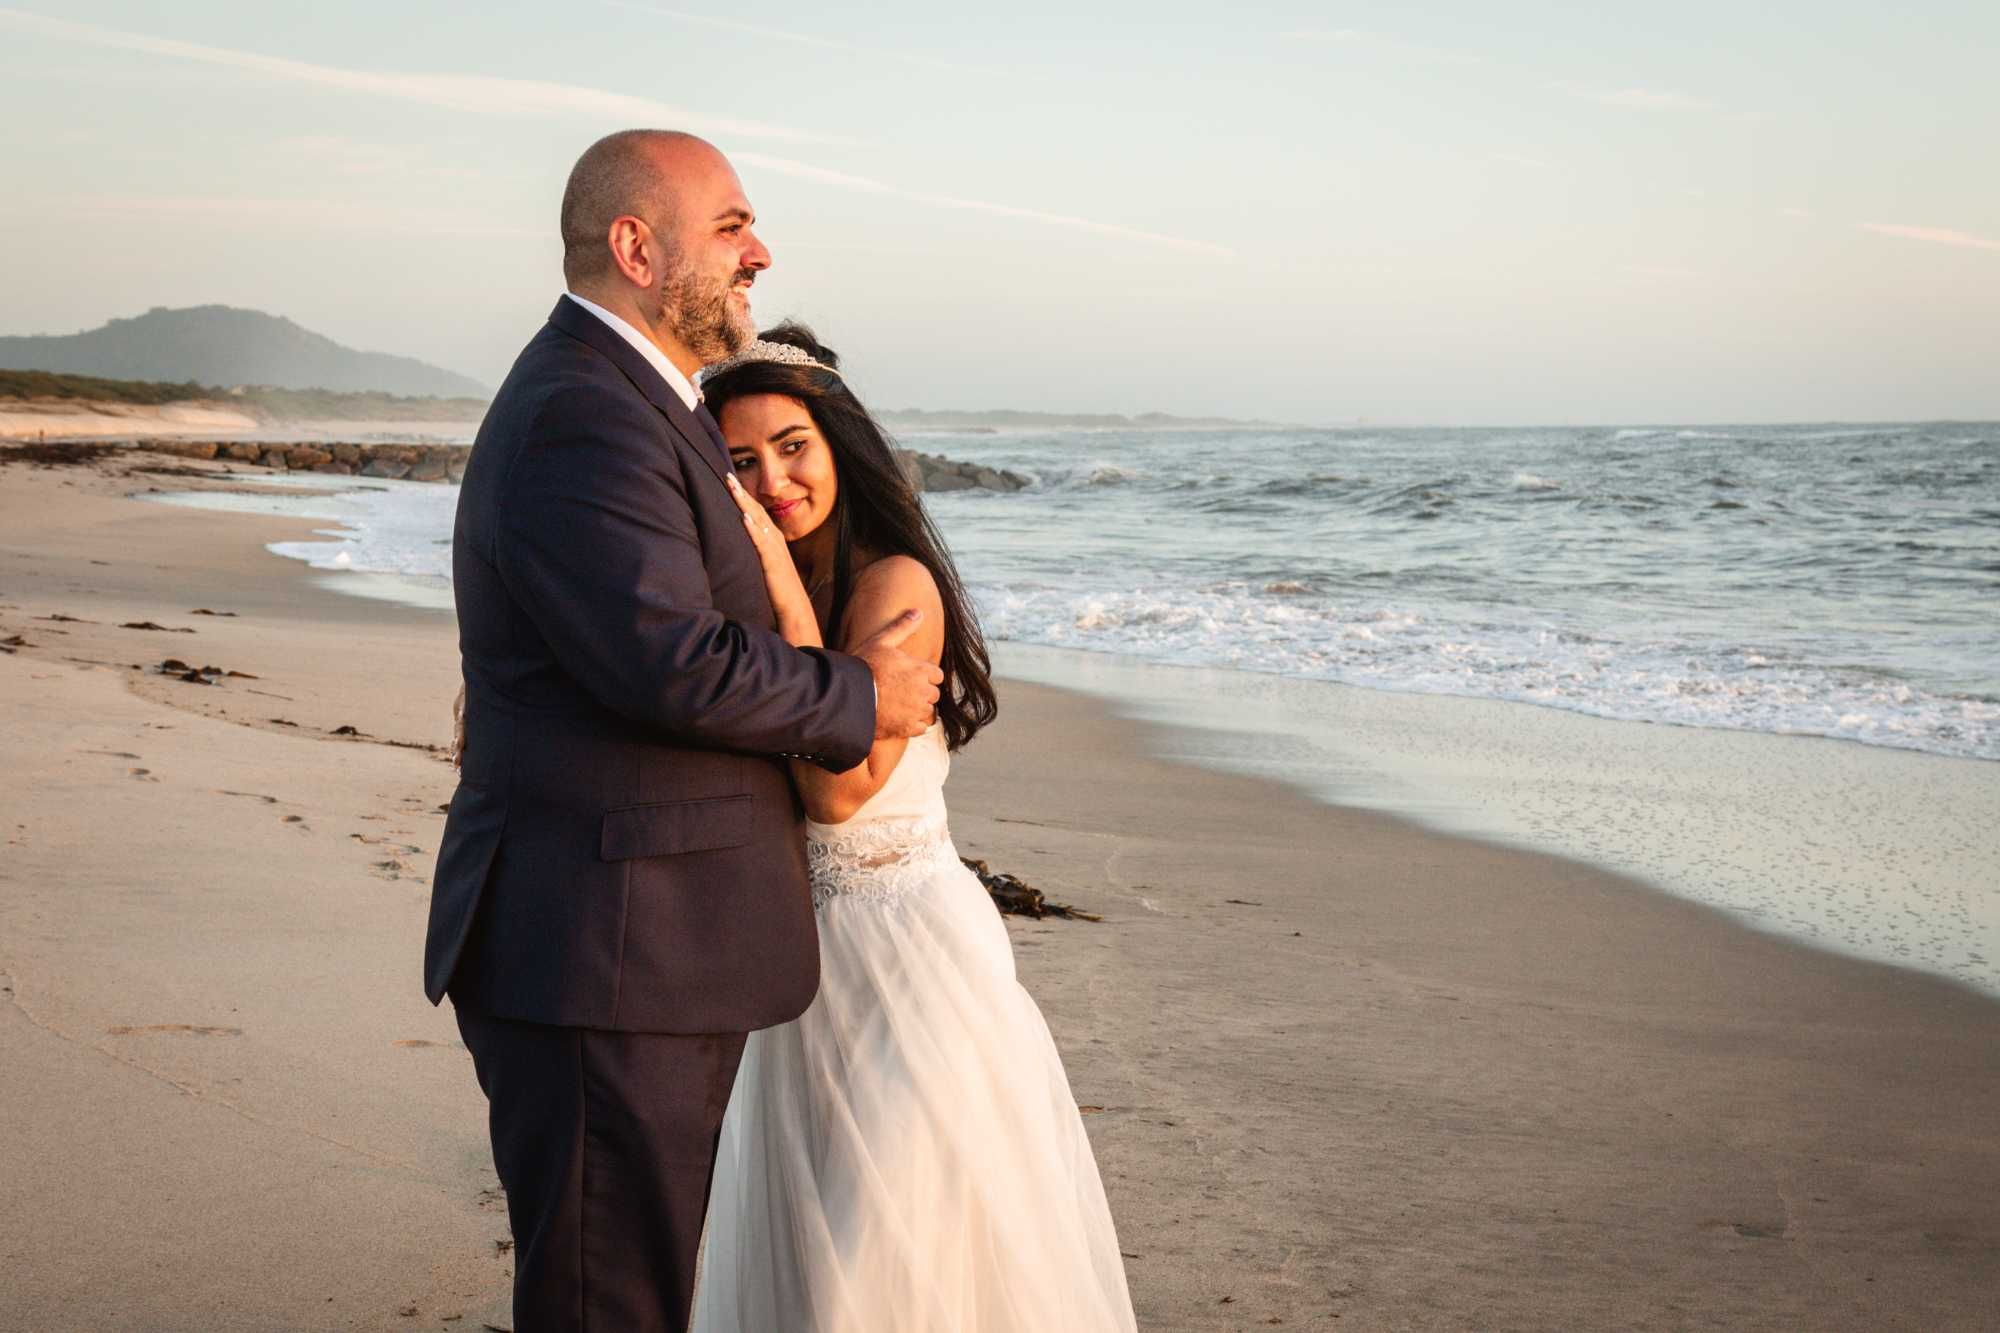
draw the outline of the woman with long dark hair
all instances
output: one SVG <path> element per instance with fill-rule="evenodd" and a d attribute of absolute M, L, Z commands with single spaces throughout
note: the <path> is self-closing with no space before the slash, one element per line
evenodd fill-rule
<path fill-rule="evenodd" d="M 735 495 L 761 559 L 779 631 L 798 647 L 856 644 L 913 608 L 923 614 L 904 650 L 928 657 L 944 671 L 936 725 L 915 740 L 879 741 L 863 763 L 839 775 L 796 761 L 794 775 L 809 818 L 807 849 L 820 934 L 821 989 L 797 1021 L 751 1034 L 723 1127 L 693 1327 L 702 1333 L 1111 1333 L 1135 1328 L 1114 1227 L 1082 1123 L 1045 1021 L 1016 979 L 1008 936 L 982 886 L 957 859 L 941 794 L 951 755 L 996 714 L 989 662 L 972 608 L 943 545 L 886 436 L 845 384 L 835 355 L 802 326 L 786 323 L 705 374 L 701 386 L 733 456 Z"/>

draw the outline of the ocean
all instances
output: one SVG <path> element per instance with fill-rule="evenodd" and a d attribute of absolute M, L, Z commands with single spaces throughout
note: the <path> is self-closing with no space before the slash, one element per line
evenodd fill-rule
<path fill-rule="evenodd" d="M 1517 701 L 1609 718 L 1831 737 L 1946 755 L 2000 760 L 2000 424 L 1945 425 L 1036 432 L 907 436 L 906 445 L 1031 476 L 1024 493 L 954 492 L 927 497 L 994 639 L 1386 689 Z M 396 576 L 431 601 L 448 601 L 452 487 L 369 482 L 282 507 L 339 521 L 327 540 L 278 547 L 321 568 Z"/>
<path fill-rule="evenodd" d="M 925 497 L 975 597 L 1002 674 L 1094 691 L 1124 713 L 1163 725 L 1172 757 L 1279 779 L 1325 798 L 1592 861 L 1811 944 L 1935 972 L 2000 996 L 2000 678 L 2000 424 L 1036 432 L 905 436 L 905 445 L 1030 476 L 1021 493 L 955 492 Z M 457 491 L 451 486 L 292 477 L 296 498 L 198 493 L 157 499 L 326 518 L 325 539 L 272 547 L 315 566 L 339 590 L 449 608 L 449 532 Z"/>

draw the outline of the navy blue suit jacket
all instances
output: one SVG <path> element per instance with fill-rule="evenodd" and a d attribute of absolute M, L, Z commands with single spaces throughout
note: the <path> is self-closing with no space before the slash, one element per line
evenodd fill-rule
<path fill-rule="evenodd" d="M 759 561 L 723 480 L 727 466 L 714 439 L 639 353 L 591 313 L 565 298 L 517 360 L 481 424 L 461 487 L 452 547 L 465 693 L 466 758 L 439 849 L 425 958 L 427 996 L 498 1017 L 558 1025 L 675 1033 L 742 1031 L 786 1021 L 805 1010 L 818 986 L 818 950 L 803 849 L 802 812 L 782 755 L 799 754 L 840 772 L 864 759 L 875 731 L 872 682 L 864 663 L 842 654 L 794 649 L 777 636 Z"/>

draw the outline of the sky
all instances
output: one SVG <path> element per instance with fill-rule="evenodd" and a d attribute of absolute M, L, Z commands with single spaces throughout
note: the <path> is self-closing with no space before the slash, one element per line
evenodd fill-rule
<path fill-rule="evenodd" d="M 556 210 L 569 165 L 598 134 L 639 124 L 692 130 L 735 161 L 776 262 L 754 289 L 758 319 L 804 318 L 841 356 L 871 406 L 1220 414 L 1307 423 L 1575 424 L 2000 418 L 2000 5 L 1981 3 L 1577 3 L 1053 4 L 698 7 L 627 0 L 465 4 L 423 0 L 295 7 L 224 0 L 0 0 L 0 334 L 73 332 L 159 305 L 228 304 L 275 312 L 352 346 L 420 357 L 496 385 L 561 290 Z"/>

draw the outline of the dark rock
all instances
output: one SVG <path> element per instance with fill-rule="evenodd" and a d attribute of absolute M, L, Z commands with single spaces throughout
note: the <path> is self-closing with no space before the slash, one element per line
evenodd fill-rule
<path fill-rule="evenodd" d="M 32 443 L 0 445 L 0 465 L 27 463 L 50 467 L 88 463 L 120 451 L 124 446 L 98 442 L 63 442 L 49 443 L 37 441 Z"/>
<path fill-rule="evenodd" d="M 139 630 L 163 632 L 196 633 L 191 627 L 168 627 L 149 620 L 139 622 L 124 622 L 118 627 Z"/>
<path fill-rule="evenodd" d="M 324 463 L 313 466 L 310 470 L 317 474 L 340 475 L 352 475 L 354 471 L 353 467 L 347 463 L 337 462 Z"/>
<path fill-rule="evenodd" d="M 364 446 L 352 443 L 334 443 L 327 446 L 337 462 L 351 466 L 358 466 L 364 459 Z"/>
<path fill-rule="evenodd" d="M 921 491 L 938 492 L 980 488 L 1003 492 L 1019 491 L 1028 485 L 1028 480 L 1014 473 L 909 450 L 899 450 L 899 459 L 915 487 Z"/>
<path fill-rule="evenodd" d="M 141 442 L 141 446 L 149 451 L 187 458 L 211 460 L 216 457 L 220 446 L 215 441 L 151 440 Z"/>
<path fill-rule="evenodd" d="M 286 451 L 284 457 L 287 467 L 294 469 L 308 469 L 333 461 L 333 455 L 325 450 L 309 445 L 296 445 Z"/>
<path fill-rule="evenodd" d="M 231 442 L 221 446 L 221 455 L 227 459 L 250 462 L 256 462 L 260 455 L 260 446 L 254 443 L 242 442 Z"/>
<path fill-rule="evenodd" d="M 360 476 L 387 479 L 402 479 L 410 473 L 410 465 L 402 461 L 377 456 L 364 465 L 360 470 Z"/>

